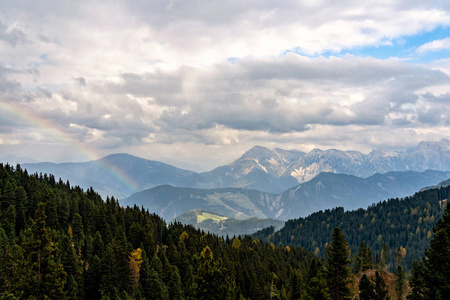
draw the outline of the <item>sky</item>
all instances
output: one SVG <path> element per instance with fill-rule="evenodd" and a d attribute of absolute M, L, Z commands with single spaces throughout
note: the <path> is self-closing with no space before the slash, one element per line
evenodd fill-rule
<path fill-rule="evenodd" d="M 315 148 L 326 149 L 356 150 L 368 153 L 373 149 L 404 150 L 423 141 L 437 141 L 450 137 L 450 1 L 383 0 L 253 1 L 240 0 L 108 1 L 46 1 L 0 0 L 0 157 L 12 154 L 42 161 L 87 161 L 115 153 L 126 153 L 196 171 L 205 171 L 233 161 L 253 146 L 309 151 Z"/>

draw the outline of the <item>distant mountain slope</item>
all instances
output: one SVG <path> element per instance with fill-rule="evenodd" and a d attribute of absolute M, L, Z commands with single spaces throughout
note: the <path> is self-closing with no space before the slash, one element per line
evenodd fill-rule
<path fill-rule="evenodd" d="M 51 173 L 56 176 L 86 188 L 92 186 L 104 197 L 108 195 L 113 195 L 119 198 L 123 198 L 136 192 L 163 184 L 168 184 L 180 187 L 187 187 L 204 189 L 223 188 L 233 187 L 259 190 L 265 192 L 277 194 L 310 180 L 322 172 L 351 175 L 361 177 L 367 177 L 377 173 L 384 173 L 392 171 L 423 171 L 427 169 L 434 169 L 444 171 L 450 170 L 450 141 L 444 140 L 438 142 L 421 142 L 415 147 L 405 152 L 386 152 L 379 150 L 373 151 L 367 155 L 357 151 L 323 150 L 315 149 L 308 153 L 295 150 L 269 149 L 256 145 L 235 161 L 227 165 L 216 168 L 208 172 L 198 173 L 177 168 L 160 162 L 143 159 L 126 154 L 113 154 L 99 160 L 81 163 L 68 163 L 58 164 L 50 163 L 22 164 L 31 172 Z"/>
<path fill-rule="evenodd" d="M 176 217 L 173 221 L 178 221 L 186 225 L 191 225 L 202 230 L 222 236 L 228 235 L 229 237 L 250 234 L 267 227 L 274 226 L 277 230 L 283 227 L 284 223 L 283 221 L 265 218 L 266 219 L 256 218 L 256 217 L 243 220 L 236 219 L 218 215 L 203 210 L 195 209 Z"/>
<path fill-rule="evenodd" d="M 284 220 L 306 216 L 317 211 L 342 206 L 346 209 L 362 208 L 385 199 L 411 195 L 423 187 L 436 184 L 450 177 L 450 172 L 434 171 L 429 170 L 424 172 L 390 172 L 386 174 L 376 174 L 367 178 L 361 178 L 350 175 L 327 173 L 321 173 L 310 181 L 299 185 L 280 194 L 275 194 L 240 188 L 208 189 L 179 188 L 171 186 L 161 186 L 140 192 L 120 201 L 122 205 L 141 205 L 168 220 L 172 219 L 192 209 L 201 209 L 232 218 L 244 219 L 254 217 Z"/>
<path fill-rule="evenodd" d="M 30 163 L 36 163 L 37 161 L 31 158 L 27 157 L 21 157 L 11 154 L 8 155 L 1 158 L 0 157 L 0 162 L 7 163 L 14 166 L 17 164 Z"/>
<path fill-rule="evenodd" d="M 289 176 L 282 176 L 294 162 L 304 155 L 304 152 L 278 149 L 271 150 L 260 146 L 255 146 L 248 151 L 233 163 L 219 167 L 211 171 L 198 174 L 194 174 L 187 179 L 185 186 L 197 188 L 214 188 L 237 187 L 253 189 L 275 193 L 283 191 L 297 184 L 297 180 Z"/>
<path fill-rule="evenodd" d="M 374 203 L 390 198 L 403 197 L 411 195 L 418 191 L 423 187 L 438 183 L 445 179 L 450 177 L 450 172 L 436 171 L 428 170 L 424 172 L 415 172 L 411 171 L 401 172 L 390 172 L 383 174 L 378 173 L 367 178 L 362 178 L 350 175 L 327 173 L 321 173 L 310 181 L 288 190 L 282 193 L 280 201 L 283 205 L 281 206 L 278 218 L 284 220 L 306 216 L 317 211 L 341 206 L 348 210 L 366 207 Z"/>
<path fill-rule="evenodd" d="M 325 253 L 326 243 L 330 242 L 330 229 L 337 227 L 341 228 L 347 239 L 352 254 L 356 254 L 362 240 L 371 248 L 373 256 L 380 253 L 384 243 L 389 247 L 390 257 L 388 263 L 392 272 L 395 268 L 395 251 L 401 246 L 406 248 L 406 256 L 404 260 L 404 267 L 410 268 L 413 260 L 420 260 L 432 236 L 432 228 L 442 215 L 445 208 L 444 204 L 450 195 L 450 186 L 439 189 L 432 189 L 420 192 L 401 200 L 397 199 L 391 199 L 366 208 L 345 212 L 343 208 L 337 208 L 314 213 L 304 218 L 293 219 L 286 222 L 284 227 L 277 232 L 267 229 L 257 232 L 253 236 L 278 245 L 301 246 L 320 255 Z"/>
<path fill-rule="evenodd" d="M 254 217 L 267 218 L 270 213 L 270 209 L 265 207 L 265 203 L 272 203 L 275 195 L 257 191 L 237 188 L 211 189 L 204 189 L 182 188 L 165 185 L 157 187 L 136 193 L 127 198 L 119 201 L 121 205 L 134 205 L 143 206 L 151 211 L 156 213 L 166 220 L 171 220 L 184 213 L 193 209 L 199 209 L 209 211 L 213 213 L 226 216 L 230 218 L 242 219 L 246 219 Z M 265 201 L 268 197 L 270 199 Z"/>
<path fill-rule="evenodd" d="M 104 157 L 98 160 L 80 163 L 59 163 L 61 164 L 48 163 L 23 164 L 22 167 L 28 170 L 29 173 L 39 172 L 51 174 L 54 174 L 56 178 L 62 178 L 64 181 L 69 180 L 72 185 L 78 185 L 84 188 L 92 187 L 101 194 L 103 198 L 113 195 L 117 198 L 123 198 L 138 191 L 163 184 L 181 185 L 185 178 L 193 174 L 194 172 L 181 169 L 175 167 L 161 162 L 148 160 L 140 158 L 127 154 L 115 154 Z"/>
<path fill-rule="evenodd" d="M 385 173 L 391 171 L 423 171 L 430 169 L 446 171 L 450 170 L 450 140 L 443 139 L 441 142 L 423 142 L 405 152 L 387 152 L 380 150 L 375 150 L 366 155 L 358 151 L 322 150 L 316 149 L 303 156 L 287 170 L 285 176 L 290 175 L 294 177 L 300 182 L 304 182 L 311 179 L 321 172 L 328 172 L 354 175 L 360 177 L 367 177 L 376 173 Z"/>
<path fill-rule="evenodd" d="M 256 146 L 252 148 L 235 161 L 225 166 L 218 167 L 212 171 L 191 175 L 183 185 L 196 188 L 213 188 L 236 187 L 255 189 L 272 193 L 280 193 L 287 189 L 295 186 L 299 183 L 307 182 L 322 172 L 353 175 L 360 177 L 367 177 L 377 173 L 384 173 L 392 171 L 423 171 L 430 169 L 445 171 L 450 170 L 450 141 L 445 139 L 439 142 L 423 142 L 405 152 L 387 152 L 380 150 L 375 150 L 367 155 L 357 151 L 343 151 L 334 149 L 326 150 L 315 149 L 306 154 L 297 150 L 268 149 L 260 146 Z"/>

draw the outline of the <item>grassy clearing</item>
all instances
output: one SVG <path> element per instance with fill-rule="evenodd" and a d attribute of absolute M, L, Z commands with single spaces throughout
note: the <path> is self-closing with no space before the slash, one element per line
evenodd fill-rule
<path fill-rule="evenodd" d="M 200 223 L 204 221 L 204 220 L 211 219 L 215 221 L 221 221 L 229 218 L 227 217 L 213 214 L 211 213 L 203 212 L 197 216 L 197 222 Z"/>

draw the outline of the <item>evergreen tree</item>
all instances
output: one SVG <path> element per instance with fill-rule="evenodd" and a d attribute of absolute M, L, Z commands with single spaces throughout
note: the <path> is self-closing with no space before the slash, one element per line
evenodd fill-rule
<path fill-rule="evenodd" d="M 84 276 L 85 298 L 88 299 L 97 300 L 101 298 L 100 287 L 102 275 L 101 272 L 101 262 L 99 256 L 94 256 L 91 264 L 85 272 Z"/>
<path fill-rule="evenodd" d="M 11 250 L 8 237 L 7 236 L 4 229 L 0 226 L 0 291 L 5 291 L 11 289 L 12 283 L 13 278 L 11 270 L 12 266 L 12 257 Z"/>
<path fill-rule="evenodd" d="M 373 269 L 373 263 L 371 249 L 368 247 L 367 247 L 364 254 L 363 261 L 362 269 L 363 271 Z"/>
<path fill-rule="evenodd" d="M 0 207 L 1 211 L 6 211 L 6 210 L 10 205 L 14 205 L 15 203 L 15 189 L 14 185 L 10 182 L 8 181 L 4 187 L 3 190 L 3 192 L 0 198 Z"/>
<path fill-rule="evenodd" d="M 450 296 L 450 222 L 450 206 L 447 206 L 446 212 L 433 229 L 434 233 L 434 237 L 431 239 L 429 248 L 425 251 L 426 258 L 424 262 L 425 270 L 425 277 L 426 295 L 428 299 L 448 299 Z"/>
<path fill-rule="evenodd" d="M 383 244 L 382 250 L 381 251 L 380 264 L 380 268 L 381 272 L 385 272 L 387 267 L 387 265 L 386 265 L 389 258 L 389 252 L 386 244 Z"/>
<path fill-rule="evenodd" d="M 129 269 L 128 245 L 124 230 L 120 225 L 113 240 L 113 247 L 115 254 L 115 266 L 116 270 L 117 278 L 124 276 L 128 279 Z M 119 280 L 117 283 L 118 292 L 124 290 L 131 293 L 131 288 L 129 285 L 129 280 Z"/>
<path fill-rule="evenodd" d="M 349 259 L 350 251 L 345 237 L 340 229 L 335 227 L 332 236 L 332 241 L 326 250 L 326 277 L 331 299 L 336 300 L 351 299 L 351 293 L 349 286 L 351 279 L 351 270 L 349 265 L 350 261 Z"/>
<path fill-rule="evenodd" d="M 326 280 L 322 270 L 319 270 L 316 276 L 312 277 L 309 282 L 310 283 L 305 286 L 305 289 L 303 295 L 303 299 L 306 300 L 326 300 L 330 299 L 329 291 L 328 288 Z"/>
<path fill-rule="evenodd" d="M 12 294 L 8 292 L 5 292 L 0 295 L 0 300 L 18 300 L 20 299 L 16 297 Z"/>
<path fill-rule="evenodd" d="M 24 230 L 26 227 L 25 204 L 26 206 L 27 200 L 27 196 L 26 192 L 22 186 L 18 186 L 15 191 L 15 195 L 16 201 L 15 200 L 16 216 L 16 235 L 19 235 L 20 230 Z"/>
<path fill-rule="evenodd" d="M 4 228 L 5 232 L 10 239 L 14 239 L 15 237 L 16 232 L 15 228 L 16 224 L 16 211 L 14 205 L 10 205 L 4 214 L 3 212 L 1 226 Z"/>
<path fill-rule="evenodd" d="M 294 269 L 291 271 L 289 284 L 290 290 L 290 299 L 295 300 L 300 299 L 302 295 L 303 283 L 302 275 L 301 274 L 299 270 L 294 270 Z"/>
<path fill-rule="evenodd" d="M 199 257 L 195 258 L 194 282 L 195 290 L 195 295 L 197 299 L 232 299 L 234 294 L 234 281 L 230 277 L 228 271 L 224 265 L 221 258 L 217 259 L 213 259 L 213 254 L 209 246 L 206 246 L 202 251 Z"/>
<path fill-rule="evenodd" d="M 367 247 L 364 241 L 363 240 L 360 244 L 358 253 L 356 257 L 355 258 L 354 269 L 354 273 L 358 273 L 362 271 L 363 271 L 363 266 L 366 255 Z"/>
<path fill-rule="evenodd" d="M 82 269 L 77 256 L 68 236 L 64 235 L 60 240 L 59 245 L 59 258 L 69 279 L 71 275 L 75 281 L 71 286 L 66 286 L 65 290 L 69 293 L 72 293 L 72 297 L 75 291 L 78 293 L 80 289 L 82 292 Z M 73 289 L 70 292 L 69 289 Z"/>
<path fill-rule="evenodd" d="M 82 218 L 79 213 L 75 213 L 73 217 L 72 226 L 72 230 L 74 242 L 78 244 L 79 242 L 80 244 L 84 237 L 84 231 L 83 227 Z"/>
<path fill-rule="evenodd" d="M 54 253 L 55 249 L 51 242 L 45 223 L 46 216 L 45 213 L 45 203 L 39 203 L 38 208 L 35 214 L 36 218 L 31 229 L 31 237 L 29 241 L 25 243 L 25 259 L 22 268 L 23 269 L 22 296 L 25 298 L 32 296 L 39 300 L 48 298 L 53 299 L 65 299 L 64 284 L 66 277 L 62 264 L 58 261 L 54 261 Z"/>
<path fill-rule="evenodd" d="M 65 289 L 66 289 L 67 293 L 67 298 L 71 300 L 76 300 L 80 299 L 78 285 L 73 275 L 70 275 L 68 278 Z"/>
<path fill-rule="evenodd" d="M 395 275 L 395 280 L 394 285 L 395 289 L 396 299 L 401 300 L 404 298 L 406 290 L 406 281 L 405 274 L 401 265 L 400 264 L 397 268 Z"/>
<path fill-rule="evenodd" d="M 408 300 L 419 300 L 424 299 L 425 293 L 424 288 L 425 290 L 425 282 L 424 284 L 425 276 L 425 270 L 424 265 L 416 261 L 414 261 L 412 271 L 412 275 L 409 281 L 409 285 L 411 288 L 411 292 L 407 297 Z"/>
<path fill-rule="evenodd" d="M 374 299 L 377 300 L 387 300 L 388 298 L 388 292 L 386 289 L 386 285 L 384 280 L 382 276 L 378 271 L 376 271 L 375 276 L 375 285 L 374 287 L 375 295 Z"/>
<path fill-rule="evenodd" d="M 360 289 L 359 295 L 359 299 L 362 300 L 371 300 L 375 299 L 375 294 L 374 287 L 370 280 L 369 279 L 366 274 L 364 274 L 361 279 L 359 285 L 359 291 Z"/>

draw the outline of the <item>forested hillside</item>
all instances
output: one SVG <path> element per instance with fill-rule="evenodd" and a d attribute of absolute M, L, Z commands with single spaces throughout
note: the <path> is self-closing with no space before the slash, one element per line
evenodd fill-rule
<path fill-rule="evenodd" d="M 78 187 L 71 187 L 69 182 L 58 181 L 51 175 L 30 175 L 21 168 L 0 164 L 0 290 L 7 299 L 115 299 L 267 299 L 272 296 L 284 299 L 297 295 L 302 284 L 299 278 L 306 276 L 313 255 L 298 247 L 278 247 L 249 238 L 220 238 L 178 223 L 168 225 L 159 217 L 135 206 L 122 208 L 114 198 L 104 200 L 92 189 L 85 191 Z"/>
<path fill-rule="evenodd" d="M 335 227 L 340 227 L 347 238 L 352 254 L 356 254 L 362 241 L 371 249 L 373 260 L 376 254 L 380 255 L 384 244 L 388 247 L 389 257 L 387 263 L 391 271 L 394 271 L 396 252 L 398 248 L 404 249 L 405 256 L 403 262 L 405 268 L 410 269 L 413 261 L 421 258 L 432 236 L 432 229 L 443 213 L 447 199 L 450 194 L 450 186 L 438 189 L 425 190 L 405 199 L 393 199 L 381 202 L 366 209 L 344 212 L 344 208 L 339 208 L 317 212 L 307 217 L 287 221 L 282 229 L 275 233 L 269 228 L 254 234 L 254 236 L 278 245 L 300 246 L 319 255 L 324 255 L 326 245 L 330 239 L 329 232 Z"/>

